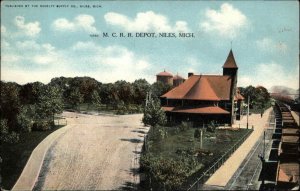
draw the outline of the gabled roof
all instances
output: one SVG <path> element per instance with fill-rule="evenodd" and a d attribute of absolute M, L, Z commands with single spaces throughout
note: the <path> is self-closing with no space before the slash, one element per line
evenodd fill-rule
<path fill-rule="evenodd" d="M 216 94 L 209 83 L 207 79 L 207 78 L 200 76 L 195 84 L 188 92 L 184 97 L 184 99 L 197 100 L 210 100 L 215 101 L 213 100 L 219 101 L 220 99 Z"/>
<path fill-rule="evenodd" d="M 171 73 L 167 72 L 164 70 L 164 71 L 157 74 L 156 76 L 164 76 L 173 77 L 173 75 Z"/>
<path fill-rule="evenodd" d="M 223 66 L 223 68 L 238 68 L 236 63 L 235 60 L 232 50 L 230 50 L 229 54 Z"/>
<path fill-rule="evenodd" d="M 170 99 L 183 99 L 185 95 L 193 86 L 197 81 L 198 79 L 198 77 L 194 75 L 187 79 L 185 82 L 174 88 L 165 94 L 160 97 L 166 97 Z"/>
<path fill-rule="evenodd" d="M 185 82 L 174 88 L 165 94 L 161 96 L 170 99 L 176 99 L 197 100 L 217 100 L 215 101 L 224 100 L 230 100 L 230 96 L 231 84 L 232 77 L 230 76 L 212 75 L 194 75 L 190 77 L 185 81 Z"/>

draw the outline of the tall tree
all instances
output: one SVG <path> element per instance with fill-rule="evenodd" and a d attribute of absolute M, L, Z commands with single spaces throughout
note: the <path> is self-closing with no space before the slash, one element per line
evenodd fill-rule
<path fill-rule="evenodd" d="M 70 82 L 70 87 L 71 89 L 78 88 L 80 93 L 83 97 L 83 101 L 81 102 L 90 103 L 91 103 L 91 95 L 94 90 L 99 90 L 99 86 L 102 84 L 93 78 L 87 77 L 74 77 Z"/>
<path fill-rule="evenodd" d="M 256 99 L 255 100 L 255 106 L 256 104 L 258 108 L 262 110 L 266 107 L 270 99 L 270 95 L 268 91 L 265 87 L 259 86 L 255 88 Z"/>
<path fill-rule="evenodd" d="M 39 93 L 43 87 L 44 85 L 43 83 L 39 82 L 34 82 L 32 83 L 28 83 L 24 85 L 20 88 L 20 100 L 23 105 L 26 104 L 33 104 L 37 102 L 38 100 Z"/>
<path fill-rule="evenodd" d="M 133 99 L 134 91 L 133 87 L 130 83 L 123 80 L 115 82 L 115 87 L 116 87 L 119 99 L 125 103 L 126 104 L 132 103 Z"/>
<path fill-rule="evenodd" d="M 151 88 L 152 96 L 156 98 L 160 98 L 159 97 L 173 88 L 173 86 L 168 84 L 165 84 L 159 81 L 160 82 L 156 82 L 152 84 Z"/>
<path fill-rule="evenodd" d="M 133 85 L 134 91 L 134 101 L 135 103 L 140 105 L 144 104 L 147 93 L 148 91 L 149 93 L 150 88 L 150 84 L 144 79 L 137 79 L 139 80 L 135 80 L 132 85 Z"/>
<path fill-rule="evenodd" d="M 109 84 L 103 84 L 100 89 L 100 96 L 102 100 L 102 103 L 104 103 L 108 105 L 110 104 L 114 104 L 118 102 L 119 100 L 117 89 L 115 85 L 111 83 L 107 83 Z"/>
<path fill-rule="evenodd" d="M 97 108 L 98 112 L 99 111 L 99 107 L 100 108 L 102 104 L 101 103 L 101 99 L 98 92 L 95 90 L 92 92 L 91 98 L 92 100 L 92 104 L 94 104 Z"/>
<path fill-rule="evenodd" d="M 151 98 L 147 101 L 147 105 L 145 106 L 144 113 L 142 120 L 142 121 L 145 125 L 149 125 L 152 127 L 154 127 L 158 125 L 164 125 L 166 122 L 166 117 L 165 113 L 161 108 L 160 101 L 156 99 Z"/>
<path fill-rule="evenodd" d="M 69 98 L 69 103 L 71 103 L 74 108 L 78 110 L 80 109 L 78 108 L 79 106 L 83 101 L 83 95 L 80 93 L 79 88 L 74 88 L 73 90 L 72 88 Z"/>
<path fill-rule="evenodd" d="M 241 94 L 245 97 L 245 101 L 246 103 L 248 102 L 248 98 L 250 98 L 250 108 L 253 108 L 261 110 L 265 109 L 265 106 L 266 108 L 268 104 L 270 99 L 270 95 L 268 91 L 265 87 L 262 86 L 254 87 L 250 85 L 251 86 L 249 86 L 245 88 L 240 88 Z"/>
<path fill-rule="evenodd" d="M 0 119 L 0 146 L 3 143 L 17 143 L 19 140 L 19 134 L 17 134 L 17 133 L 13 131 L 9 131 L 9 128 L 7 124 L 7 119 Z"/>
<path fill-rule="evenodd" d="M 1 81 L 0 84 L 1 93 L 0 96 L 0 118 L 3 119 L 7 119 L 7 124 L 10 130 L 11 129 L 15 129 L 16 127 L 16 118 L 20 110 L 21 106 L 19 98 L 19 92 L 20 88 L 18 84 L 9 82 L 7 83 Z"/>
<path fill-rule="evenodd" d="M 42 88 L 38 98 L 38 101 L 36 105 L 37 107 L 37 113 L 39 118 L 44 119 L 49 119 L 49 116 L 51 116 L 54 124 L 54 115 L 63 111 L 62 93 L 60 90 L 57 86 L 51 86 L 47 85 Z"/>
<path fill-rule="evenodd" d="M 29 132 L 31 131 L 34 123 L 37 118 L 38 114 L 36 111 L 36 105 L 32 104 L 33 105 L 28 104 L 26 105 L 22 105 L 21 109 L 17 117 L 18 128 L 22 130 L 22 131 Z"/>

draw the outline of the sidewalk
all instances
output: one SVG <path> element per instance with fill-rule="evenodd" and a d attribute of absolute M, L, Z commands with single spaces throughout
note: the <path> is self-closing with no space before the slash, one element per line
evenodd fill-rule
<path fill-rule="evenodd" d="M 32 190 L 35 184 L 40 172 L 44 159 L 45 156 L 48 149 L 57 138 L 64 133 L 74 125 L 68 125 L 55 131 L 49 135 L 32 151 L 31 155 L 26 164 L 21 174 L 16 183 L 12 189 L 13 190 Z"/>
<path fill-rule="evenodd" d="M 248 154 L 259 138 L 263 132 L 268 126 L 268 123 L 269 115 L 272 110 L 272 108 L 270 108 L 264 112 L 262 119 L 260 115 L 261 114 L 253 114 L 249 116 L 249 128 L 252 128 L 252 125 L 254 130 L 244 143 L 236 150 L 233 154 L 208 180 L 204 185 L 211 186 L 225 187 L 228 182 L 234 174 Z M 246 128 L 247 121 L 247 117 L 245 116 L 244 116 L 241 121 L 237 121 L 236 123 L 236 127 Z"/>

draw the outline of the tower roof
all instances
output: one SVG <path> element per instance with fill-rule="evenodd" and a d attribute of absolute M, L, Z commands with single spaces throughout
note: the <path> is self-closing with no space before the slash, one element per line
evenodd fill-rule
<path fill-rule="evenodd" d="M 238 68 L 236 63 L 234 57 L 232 50 L 233 49 L 231 49 L 227 58 L 223 66 L 223 68 L 236 68 L 236 69 Z"/>
<path fill-rule="evenodd" d="M 171 73 L 167 72 L 164 70 L 164 71 L 157 74 L 156 76 L 164 76 L 173 77 L 173 75 Z"/>
<path fill-rule="evenodd" d="M 184 78 L 177 74 L 178 75 L 176 75 L 172 78 L 175 80 L 179 79 L 177 80 L 184 80 Z"/>

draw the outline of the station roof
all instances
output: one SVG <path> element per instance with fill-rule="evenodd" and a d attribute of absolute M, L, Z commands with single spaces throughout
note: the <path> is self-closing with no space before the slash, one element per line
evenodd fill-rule
<path fill-rule="evenodd" d="M 161 97 L 169 99 L 173 99 L 194 100 L 217 101 L 224 100 L 230 100 L 230 94 L 232 77 L 230 76 L 216 75 L 194 75 L 190 77 L 185 81 L 185 82 L 178 86 L 174 88 L 165 94 L 161 96 Z"/>
<path fill-rule="evenodd" d="M 178 113 L 182 113 L 199 114 L 229 114 L 231 113 L 217 106 L 204 106 L 202 107 L 187 108 L 183 107 L 162 107 L 163 110 L 166 111 Z"/>

